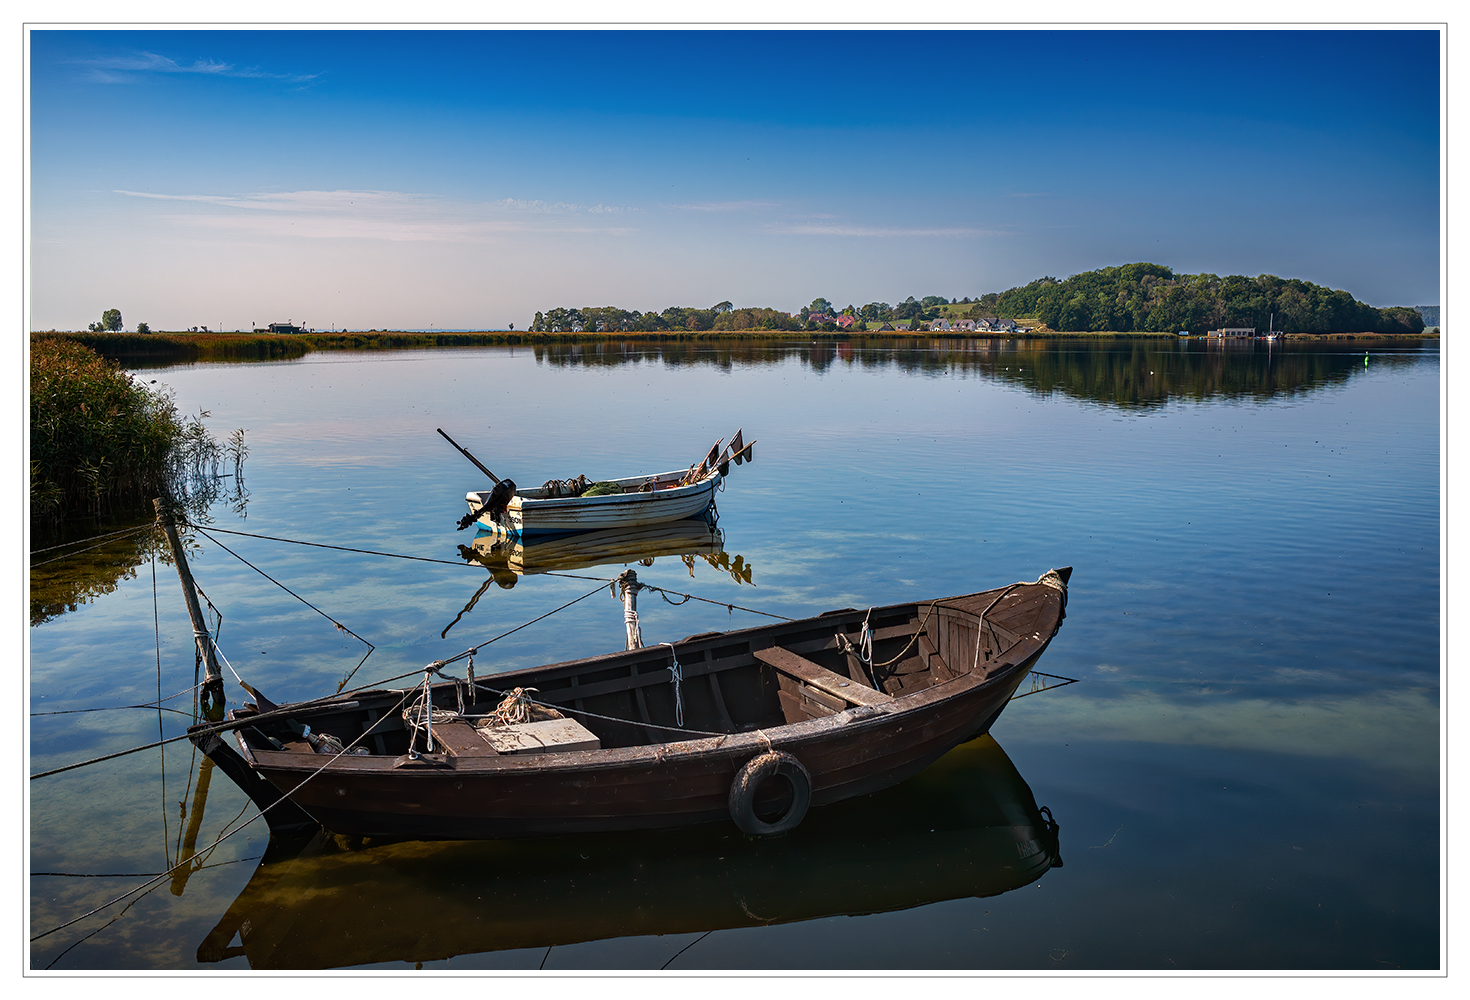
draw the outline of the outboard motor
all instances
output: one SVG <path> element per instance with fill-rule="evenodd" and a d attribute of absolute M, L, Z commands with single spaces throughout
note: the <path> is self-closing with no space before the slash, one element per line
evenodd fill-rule
<path fill-rule="evenodd" d="M 492 520 L 498 520 L 516 493 L 516 485 L 510 478 L 498 481 L 483 505 L 476 511 L 465 516 L 458 524 L 459 530 L 464 530 L 485 514 L 489 514 Z"/>
<path fill-rule="evenodd" d="M 511 479 L 504 479 L 497 483 L 492 490 L 486 503 L 486 511 L 492 519 L 497 519 L 502 515 L 516 491 L 516 485 Z"/>

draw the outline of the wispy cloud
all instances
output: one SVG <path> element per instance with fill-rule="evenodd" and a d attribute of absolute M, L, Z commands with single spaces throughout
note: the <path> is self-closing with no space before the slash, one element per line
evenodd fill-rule
<path fill-rule="evenodd" d="M 667 207 L 679 210 L 706 212 L 734 212 L 771 209 L 778 207 L 778 203 L 753 200 L 742 200 L 740 201 L 723 201 L 674 204 Z"/>
<path fill-rule="evenodd" d="M 189 227 L 262 237 L 344 238 L 395 241 L 475 242 L 498 234 L 538 232 L 624 234 L 634 230 L 598 224 L 593 217 L 636 210 L 600 205 L 589 207 L 569 203 L 507 198 L 484 202 L 465 203 L 418 194 L 375 190 L 303 191 L 237 195 L 185 194 L 142 192 L 118 189 L 115 194 L 197 208 L 202 210 L 165 216 L 166 220 Z"/>
<path fill-rule="evenodd" d="M 766 227 L 767 231 L 775 234 L 805 236 L 831 236 L 873 238 L 925 237 L 934 238 L 966 238 L 1009 235 L 1006 231 L 965 227 L 885 227 L 830 223 L 803 222 L 773 224 Z"/>
<path fill-rule="evenodd" d="M 149 52 L 135 52 L 83 59 L 69 60 L 70 64 L 87 68 L 98 82 L 124 82 L 139 74 L 150 73 L 203 75 L 208 76 L 275 80 L 300 83 L 316 79 L 321 73 L 289 73 L 271 72 L 255 67 L 243 67 L 211 59 L 199 59 L 185 64 L 169 57 Z"/>
<path fill-rule="evenodd" d="M 572 203 L 560 202 L 549 202 L 541 200 L 531 200 L 512 198 L 504 198 L 487 203 L 496 208 L 522 212 L 561 213 L 578 211 L 580 207 Z"/>

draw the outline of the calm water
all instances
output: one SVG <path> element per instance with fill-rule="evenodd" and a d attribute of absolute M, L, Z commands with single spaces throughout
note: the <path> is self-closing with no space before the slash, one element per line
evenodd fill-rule
<path fill-rule="evenodd" d="M 640 601 L 646 643 L 763 621 L 743 607 L 789 616 L 980 590 L 1075 566 L 1067 619 L 1039 668 L 1081 682 L 1016 700 L 982 739 L 891 792 L 817 812 L 787 839 L 753 844 L 718 828 L 677 837 L 585 838 L 528 844 L 386 845 L 348 851 L 325 841 L 279 858 L 259 821 L 198 858 L 192 870 L 33 942 L 32 968 L 208 970 L 342 966 L 393 969 L 1001 969 L 1032 970 L 1437 969 L 1441 962 L 1439 358 L 1437 346 L 1362 349 L 1123 342 L 847 346 L 494 349 L 312 356 L 298 362 L 153 369 L 187 413 L 205 408 L 217 436 L 243 426 L 250 447 L 243 514 L 216 505 L 215 528 L 342 547 L 322 548 L 220 532 L 195 536 L 190 564 L 223 624 L 219 641 L 235 671 L 278 702 L 414 671 L 584 595 L 623 564 L 519 575 L 463 562 L 462 495 L 484 478 L 434 432 L 441 426 L 499 475 L 522 483 L 656 473 L 687 465 L 737 428 L 760 443 L 718 496 L 720 544 L 633 562 L 641 580 L 720 603 Z M 139 709 L 40 714 L 144 704 L 193 684 L 192 638 L 173 568 L 143 554 L 114 570 L 105 551 L 38 568 L 30 636 L 31 773 L 179 734 L 188 717 Z M 255 811 L 221 774 L 199 801 L 200 762 L 184 742 L 30 782 L 30 935 L 43 934 L 137 886 Z M 605 591 L 484 649 L 478 673 L 620 649 L 621 608 Z"/>

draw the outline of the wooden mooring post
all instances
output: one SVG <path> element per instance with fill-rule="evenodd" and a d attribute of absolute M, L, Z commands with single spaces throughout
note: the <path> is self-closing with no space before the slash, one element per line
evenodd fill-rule
<path fill-rule="evenodd" d="M 627 634 L 627 642 L 626 649 L 631 650 L 642 648 L 641 631 L 636 608 L 636 593 L 644 587 L 638 582 L 635 570 L 624 570 L 614 581 L 616 586 L 620 589 L 625 611 L 625 622 Z"/>
<path fill-rule="evenodd" d="M 196 646 L 205 668 L 205 682 L 199 693 L 200 710 L 209 721 L 220 721 L 224 718 L 225 700 L 222 676 L 205 621 L 197 597 L 197 592 L 180 539 L 177 534 L 173 521 L 162 500 L 156 498 L 153 502 L 158 520 L 163 527 L 171 547 L 191 622 Z"/>

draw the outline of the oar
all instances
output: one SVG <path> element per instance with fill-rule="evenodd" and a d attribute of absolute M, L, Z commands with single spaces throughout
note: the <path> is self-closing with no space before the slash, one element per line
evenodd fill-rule
<path fill-rule="evenodd" d="M 498 485 L 502 480 L 498 477 L 464 448 L 460 446 L 441 429 L 436 428 L 439 434 L 493 481 Z"/>

